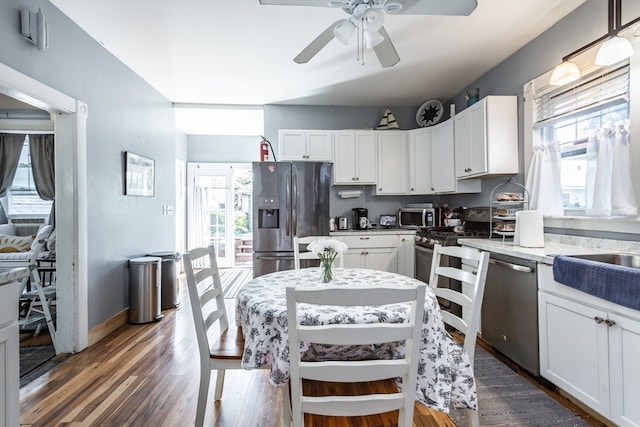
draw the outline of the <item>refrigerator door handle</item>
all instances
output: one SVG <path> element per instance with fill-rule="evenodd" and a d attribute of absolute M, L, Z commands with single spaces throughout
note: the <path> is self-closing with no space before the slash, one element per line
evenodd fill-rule
<path fill-rule="evenodd" d="M 290 230 L 291 228 L 291 208 L 290 204 L 291 198 L 291 176 L 286 174 L 285 185 L 285 191 L 286 209 L 285 232 L 287 236 L 291 234 Z"/>
<path fill-rule="evenodd" d="M 298 202 L 297 179 L 297 175 L 292 175 L 292 184 L 293 188 L 292 199 L 292 214 L 293 232 L 293 236 L 298 236 L 297 229 L 297 216 Z"/>
<path fill-rule="evenodd" d="M 276 261 L 283 260 L 293 260 L 295 256 L 261 256 L 259 255 L 255 257 L 258 260 Z"/>

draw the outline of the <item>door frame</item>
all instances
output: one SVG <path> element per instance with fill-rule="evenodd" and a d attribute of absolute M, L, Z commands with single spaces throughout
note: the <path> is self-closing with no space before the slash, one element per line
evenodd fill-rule
<path fill-rule="evenodd" d="M 51 113 L 54 120 L 56 185 L 56 209 L 57 305 L 57 342 L 59 353 L 76 353 L 88 347 L 88 304 L 87 219 L 87 169 L 86 146 L 86 122 L 88 106 L 84 103 L 19 72 L 0 62 L 0 92 L 21 101 Z M 64 214 L 57 213 L 64 206 Z"/>

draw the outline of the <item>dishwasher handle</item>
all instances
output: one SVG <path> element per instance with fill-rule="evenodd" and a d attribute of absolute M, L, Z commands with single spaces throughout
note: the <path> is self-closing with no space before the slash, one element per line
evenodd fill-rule
<path fill-rule="evenodd" d="M 490 257 L 489 262 L 489 263 L 506 267 L 518 272 L 528 273 L 532 273 L 533 269 L 529 267 L 515 264 L 498 260 L 491 258 Z"/>

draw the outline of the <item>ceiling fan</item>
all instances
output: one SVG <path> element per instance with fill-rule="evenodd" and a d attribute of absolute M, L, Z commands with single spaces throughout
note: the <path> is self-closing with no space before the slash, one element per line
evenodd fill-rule
<path fill-rule="evenodd" d="M 425 15 L 447 15 L 468 16 L 477 6 L 477 0 L 335 0 L 258 0 L 263 5 L 283 5 L 329 7 L 340 7 L 348 14 L 348 18 L 339 20 L 333 23 L 317 37 L 294 58 L 295 62 L 301 64 L 309 61 L 334 38 L 346 45 L 356 28 L 362 32 L 363 48 L 373 49 L 383 68 L 391 67 L 399 62 L 400 58 L 383 25 L 385 13 L 396 15 L 402 14 Z"/>

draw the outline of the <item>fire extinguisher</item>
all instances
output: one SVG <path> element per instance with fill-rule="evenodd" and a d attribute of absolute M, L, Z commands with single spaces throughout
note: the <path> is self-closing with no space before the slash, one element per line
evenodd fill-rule
<path fill-rule="evenodd" d="M 260 161 L 264 162 L 269 161 L 269 145 L 267 140 L 263 137 L 261 142 L 260 143 Z"/>

